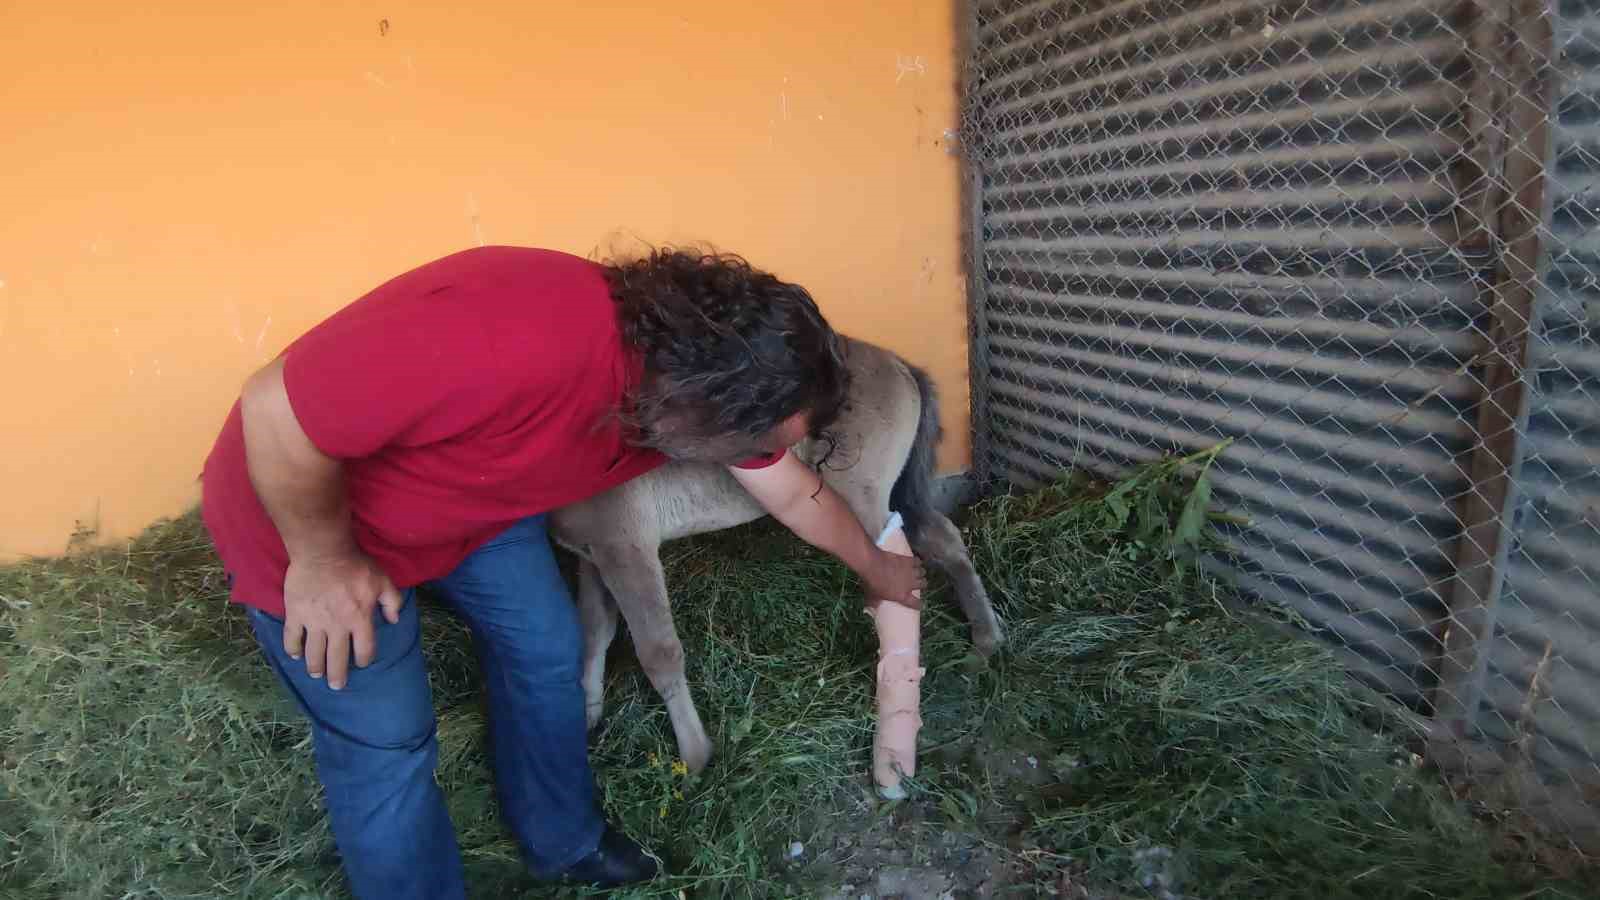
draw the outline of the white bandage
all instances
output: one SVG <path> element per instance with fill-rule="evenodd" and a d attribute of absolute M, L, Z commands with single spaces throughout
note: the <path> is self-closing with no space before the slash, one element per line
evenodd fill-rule
<path fill-rule="evenodd" d="M 920 728 L 920 681 L 926 671 L 919 665 L 920 612 L 893 601 L 883 600 L 872 611 L 880 641 L 877 686 L 878 721 L 874 746 L 873 771 L 880 795 L 888 799 L 900 799 L 907 796 L 900 780 L 915 773 L 917 735 Z M 913 555 L 903 531 L 903 518 L 894 512 L 876 542 L 880 548 L 903 555 Z"/>

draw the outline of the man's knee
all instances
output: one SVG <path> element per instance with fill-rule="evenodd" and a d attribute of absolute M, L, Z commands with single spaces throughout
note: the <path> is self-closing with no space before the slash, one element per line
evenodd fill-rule
<path fill-rule="evenodd" d="M 377 728 L 351 728 L 348 723 L 328 721 L 321 724 L 314 739 L 317 762 L 325 777 L 359 782 L 390 781 L 400 783 L 418 777 L 431 778 L 438 755 L 436 723 L 431 715 L 425 720 L 404 716 L 396 716 Z"/>

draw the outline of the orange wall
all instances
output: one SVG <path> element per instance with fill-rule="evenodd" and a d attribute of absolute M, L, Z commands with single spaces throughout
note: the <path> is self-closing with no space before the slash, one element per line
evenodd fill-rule
<path fill-rule="evenodd" d="M 840 329 L 884 343 L 932 370 L 946 394 L 947 470 L 967 461 L 964 303 L 958 240 L 958 172 L 944 133 L 955 124 L 953 13 L 948 4 L 914 0 L 760 2 L 311 2 L 166 4 L 163 13 L 126 3 L 0 3 L 0 387 L 0 556 L 59 552 L 77 522 L 118 538 L 195 502 L 201 460 L 242 379 L 318 319 L 399 271 L 478 242 L 541 245 L 586 254 L 635 236 L 652 241 L 708 240 L 809 287 Z"/>

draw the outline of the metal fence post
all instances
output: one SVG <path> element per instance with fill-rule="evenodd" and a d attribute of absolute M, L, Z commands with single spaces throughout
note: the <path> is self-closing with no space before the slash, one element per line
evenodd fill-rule
<path fill-rule="evenodd" d="M 1489 344 L 1481 378 L 1484 391 L 1475 424 L 1477 441 L 1467 462 L 1469 488 L 1459 503 L 1462 528 L 1455 555 L 1456 575 L 1448 598 L 1438 685 L 1435 691 L 1434 761 L 1444 764 L 1462 759 L 1452 745 L 1469 734 L 1483 690 L 1484 662 L 1480 647 L 1493 633 L 1496 607 L 1503 585 L 1503 568 L 1511 537 L 1513 490 L 1520 456 L 1518 446 L 1527 423 L 1527 365 L 1538 277 L 1549 143 L 1548 65 L 1552 31 L 1541 0 L 1494 1 L 1478 9 L 1482 19 L 1474 30 L 1472 51 L 1478 58 L 1470 102 L 1486 120 L 1478 136 L 1477 159 L 1484 187 L 1475 209 L 1478 227 L 1468 240 L 1483 240 L 1492 251 L 1494 273 L 1485 282 L 1485 303 L 1490 315 Z"/>
<path fill-rule="evenodd" d="M 979 35 L 978 0 L 968 0 L 955 5 L 962 72 L 958 138 L 963 170 L 962 197 L 965 214 L 963 236 L 969 320 L 969 388 L 972 473 L 974 484 L 980 493 L 986 491 L 994 480 L 991 464 L 991 426 L 988 408 L 988 332 L 985 270 L 984 265 L 984 180 L 981 132 L 971 124 L 976 120 L 972 113 L 981 83 L 981 66 L 977 64 Z"/>

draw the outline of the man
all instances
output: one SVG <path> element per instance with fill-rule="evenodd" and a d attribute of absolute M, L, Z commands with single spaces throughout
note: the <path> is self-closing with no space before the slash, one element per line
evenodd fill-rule
<path fill-rule="evenodd" d="M 437 750 L 433 710 L 420 645 L 415 587 L 430 582 L 469 622 L 485 675 L 497 792 L 503 814 L 536 876 L 613 886 L 652 878 L 656 861 L 603 821 L 588 760 L 578 619 L 545 533 L 545 512 L 613 487 L 675 458 L 725 463 L 759 502 L 803 539 L 836 556 L 862 577 L 869 598 L 913 604 L 923 583 L 920 563 L 878 550 L 843 502 L 786 448 L 829 425 L 845 401 L 848 380 L 838 339 L 805 291 L 732 257 L 672 251 L 607 265 L 545 250 L 489 246 L 447 256 L 390 280 L 309 331 L 246 383 L 205 465 L 203 515 L 228 572 L 232 601 L 244 605 L 265 658 L 311 721 L 317 767 L 347 877 L 357 898 L 457 898 L 465 895 L 458 846 L 434 772 Z"/>

